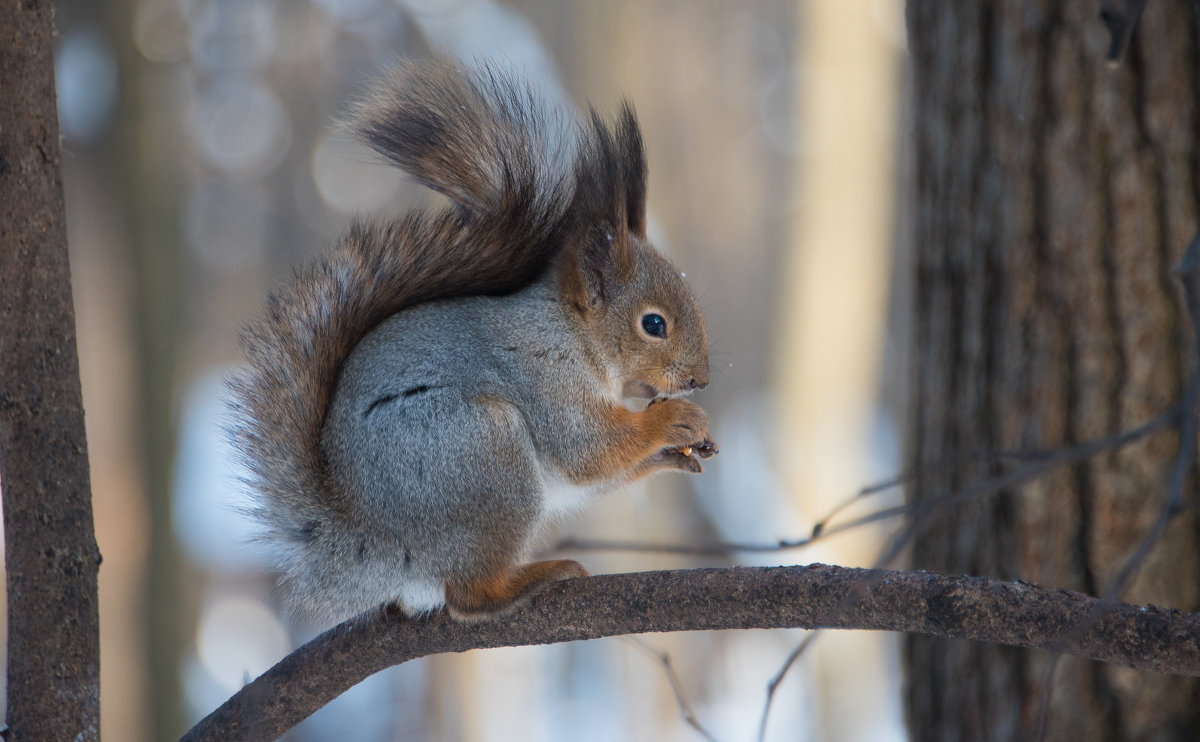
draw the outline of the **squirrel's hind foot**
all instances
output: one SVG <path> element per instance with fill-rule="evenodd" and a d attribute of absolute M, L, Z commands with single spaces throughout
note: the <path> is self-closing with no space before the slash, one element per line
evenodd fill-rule
<path fill-rule="evenodd" d="M 554 582 L 588 576 L 586 569 L 574 560 L 550 560 L 530 563 L 507 569 L 487 578 L 471 581 L 447 580 L 445 588 L 446 607 L 455 619 L 470 622 L 487 620 L 505 615 L 516 609 Z"/>

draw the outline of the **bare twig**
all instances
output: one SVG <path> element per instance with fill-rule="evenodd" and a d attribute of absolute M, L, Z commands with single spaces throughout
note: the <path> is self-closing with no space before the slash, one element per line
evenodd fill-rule
<path fill-rule="evenodd" d="M 1144 424 L 1126 432 L 1090 441 L 1053 452 L 1002 475 L 967 486 L 944 497 L 914 502 L 887 508 L 826 528 L 821 535 L 831 535 L 905 514 L 923 515 L 950 505 L 962 504 L 984 498 L 1025 483 L 1063 466 L 1080 462 L 1105 451 L 1122 447 L 1168 427 L 1176 419 L 1177 411 L 1171 410 L 1156 417 Z"/>
<path fill-rule="evenodd" d="M 829 522 L 839 515 L 846 509 L 865 498 L 896 488 L 916 479 L 923 474 L 923 467 L 913 467 L 875 483 L 862 488 L 854 495 L 845 499 L 833 508 L 813 526 L 810 536 L 810 541 L 823 533 Z M 985 451 L 977 452 L 961 458 L 969 463 L 994 463 L 1006 460 L 1021 462 L 1043 462 L 1052 459 L 1060 450 L 1010 450 L 1008 451 Z M 1122 446 L 1129 442 L 1121 434 L 1107 439 L 1115 446 Z M 935 469 L 950 468 L 950 464 L 943 463 Z"/>
<path fill-rule="evenodd" d="M 972 484 L 943 497 L 918 501 L 881 509 L 834 525 L 827 525 L 829 519 L 837 512 L 845 508 L 849 501 L 841 503 L 828 515 L 820 520 L 809 537 L 797 539 L 782 539 L 773 543 L 731 542 L 714 542 L 703 544 L 661 544 L 642 541 L 566 538 L 556 544 L 553 550 L 593 550 L 662 553 L 696 556 L 726 555 L 732 553 L 755 553 L 772 552 L 805 547 L 821 539 L 867 525 L 903 515 L 923 516 L 948 506 L 962 504 L 985 498 L 1035 479 L 1060 467 L 1078 463 L 1104 452 L 1117 449 L 1172 426 L 1178 418 L 1180 410 L 1176 407 L 1131 430 L 1078 444 L 1068 448 L 1037 454 L 1025 454 L 1022 458 L 1028 462 L 1000 476 Z M 1010 453 L 1005 457 L 1017 456 Z"/>
<path fill-rule="evenodd" d="M 1200 398 L 1200 230 L 1199 228 L 1175 272 L 1179 278 L 1184 292 L 1185 302 L 1192 325 L 1196 364 L 1182 403 L 1180 430 L 1179 453 L 1169 481 L 1168 506 L 1175 510 L 1181 509 L 1184 481 L 1195 460 L 1198 430 L 1197 403 Z"/>
<path fill-rule="evenodd" d="M 791 668 L 815 641 L 822 631 L 818 630 L 810 634 L 794 648 L 768 686 L 767 698 L 760 721 L 759 742 L 763 742 L 773 699 L 776 689 Z M 887 568 L 897 559 L 907 546 L 909 542 L 925 529 L 929 522 L 928 516 L 912 521 L 901 532 L 894 535 L 888 547 L 877 558 L 874 565 L 875 569 Z M 853 599 L 853 595 L 848 594 L 843 600 Z"/>
<path fill-rule="evenodd" d="M 1103 595 L 1107 599 L 1119 599 L 1126 591 L 1150 552 L 1176 517 L 1184 511 L 1183 491 L 1187 476 L 1195 464 L 1198 432 L 1197 403 L 1200 398 L 1200 230 L 1198 230 L 1175 273 L 1179 278 L 1184 291 L 1185 303 L 1191 320 L 1197 359 L 1179 408 L 1178 423 L 1179 430 L 1177 451 L 1168 480 L 1165 501 L 1159 516 Z"/>
<path fill-rule="evenodd" d="M 938 507 L 997 493 L 1046 473 L 1054 468 L 1083 460 L 1106 450 L 1121 447 L 1167 427 L 1178 415 L 1178 410 L 1171 410 L 1130 431 L 1083 443 L 1068 449 L 1036 454 L 1027 454 L 1021 457 L 1030 462 L 1008 474 L 970 486 L 946 497 L 930 501 L 931 507 L 906 509 L 915 516 L 906 526 L 892 537 L 888 545 L 875 562 L 875 569 L 888 567 L 899 557 L 911 542 L 931 525 L 930 517 Z M 817 634 L 813 634 L 798 645 L 789 656 L 769 688 L 767 701 L 760 724 L 760 742 L 765 731 L 774 689 L 814 640 Z M 841 530 L 865 519 L 861 518 L 837 529 Z M 856 596 L 848 595 L 844 599 L 851 600 Z M 899 507 L 890 510 L 899 511 Z M 1116 596 L 1105 596 L 1110 599 Z"/>
<path fill-rule="evenodd" d="M 1044 680 L 1039 701 L 1039 710 L 1037 719 L 1036 734 L 1035 740 L 1039 742 L 1045 739 L 1049 724 L 1049 704 L 1053 690 L 1055 677 L 1059 667 L 1061 655 L 1055 655 L 1051 660 L 1044 676 Z"/>
<path fill-rule="evenodd" d="M 813 643 L 819 635 L 820 631 L 814 631 L 806 636 L 789 654 L 782 666 L 768 683 L 765 703 L 760 721 L 758 736 L 758 742 L 764 742 L 769 716 L 777 689 L 791 668 Z"/>
<path fill-rule="evenodd" d="M 682 686 L 682 682 L 674 668 L 668 653 L 656 650 L 643 640 L 635 636 L 622 637 L 629 643 L 654 658 L 663 670 L 673 691 L 683 719 L 690 726 L 710 742 L 717 742 L 716 738 L 700 723 L 690 703 Z"/>
<path fill-rule="evenodd" d="M 1138 546 L 1124 564 L 1102 598 L 1115 601 L 1124 595 L 1146 559 L 1175 518 L 1184 511 L 1183 490 L 1187 475 L 1195 464 L 1198 433 L 1197 403 L 1200 399 L 1200 229 L 1198 229 L 1175 273 L 1179 277 L 1184 293 L 1185 303 L 1192 325 L 1194 346 L 1196 354 L 1195 365 L 1178 410 L 1178 448 L 1168 480 L 1165 501 L 1157 519 L 1144 535 Z M 1062 657 L 1057 655 L 1051 660 L 1039 702 L 1038 740 L 1044 739 L 1048 727 L 1049 707 L 1054 678 Z M 1089 617 L 1081 627 L 1094 621 L 1096 617 Z"/>

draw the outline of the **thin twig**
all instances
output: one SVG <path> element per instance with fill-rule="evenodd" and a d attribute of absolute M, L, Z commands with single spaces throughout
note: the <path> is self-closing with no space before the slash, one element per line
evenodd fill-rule
<path fill-rule="evenodd" d="M 674 668 L 668 653 L 656 650 L 643 640 L 635 636 L 626 636 L 621 638 L 654 658 L 663 670 L 666 675 L 680 709 L 681 716 L 685 722 L 710 742 L 719 742 L 700 722 L 687 697 L 678 674 Z"/>
<path fill-rule="evenodd" d="M 1168 503 L 1177 510 L 1182 506 L 1182 495 L 1185 478 L 1195 461 L 1197 436 L 1200 422 L 1197 417 L 1197 403 L 1200 399 L 1200 230 L 1199 228 L 1175 272 L 1179 279 L 1184 292 L 1185 305 L 1192 323 L 1195 364 L 1191 381 L 1185 394 L 1181 418 L 1180 449 L 1169 485 Z"/>
<path fill-rule="evenodd" d="M 1167 492 L 1163 508 L 1158 518 L 1133 554 L 1126 562 L 1103 597 L 1107 599 L 1118 599 L 1125 593 L 1145 559 L 1174 519 L 1185 510 L 1183 502 L 1183 489 L 1188 474 L 1195 465 L 1198 433 L 1197 402 L 1200 398 L 1200 230 L 1198 230 L 1175 273 L 1179 277 L 1192 326 L 1197 359 L 1179 409 L 1179 428 L 1177 453 L 1168 479 Z"/>
<path fill-rule="evenodd" d="M 1111 449 L 1122 447 L 1169 426 L 1177 418 L 1177 409 L 1172 409 L 1129 431 L 1090 441 L 1057 451 L 1005 474 L 963 488 L 944 497 L 885 508 L 826 529 L 822 535 L 830 535 L 901 515 L 911 514 L 922 515 L 949 505 L 961 504 L 984 498 L 1025 483 L 1060 467 L 1079 462 Z"/>
<path fill-rule="evenodd" d="M 1062 655 L 1054 655 L 1051 660 L 1045 675 L 1040 698 L 1035 740 L 1039 742 L 1045 739 L 1049 724 L 1049 703 L 1054 685 L 1054 681 Z"/>
<path fill-rule="evenodd" d="M 834 507 L 822 518 L 817 521 L 812 528 L 810 535 L 810 539 L 818 538 L 825 530 L 830 522 L 844 511 L 865 498 L 886 492 L 916 478 L 919 470 L 914 467 L 870 485 L 865 486 L 852 496 L 844 499 Z"/>
<path fill-rule="evenodd" d="M 924 515 L 944 507 L 978 500 L 1025 483 L 1060 467 L 1080 462 L 1104 452 L 1122 447 L 1173 425 L 1178 418 L 1179 408 L 1175 407 L 1131 430 L 1040 455 L 1010 472 L 963 488 L 943 497 L 907 503 L 882 509 L 830 526 L 824 526 L 811 536 L 798 539 L 782 539 L 773 543 L 733 542 L 712 542 L 704 544 L 665 544 L 628 540 L 588 539 L 569 537 L 561 540 L 554 546 L 554 550 L 620 551 L 650 553 L 664 553 L 694 556 L 713 556 L 734 553 L 754 553 L 773 552 L 806 547 L 819 540 L 863 526 L 903 515 Z M 845 503 L 840 503 L 834 510 L 845 508 Z M 828 517 L 818 522 L 826 523 Z"/>
<path fill-rule="evenodd" d="M 1196 358 L 1191 376 L 1178 410 L 1178 448 L 1168 480 L 1165 502 L 1154 524 L 1149 528 L 1136 549 L 1126 561 L 1102 597 L 1106 600 L 1118 600 L 1124 595 L 1146 559 L 1176 517 L 1186 510 L 1183 500 L 1183 490 L 1187 475 L 1195 464 L 1199 424 L 1196 405 L 1200 398 L 1200 228 L 1198 230 L 1174 273 L 1180 280 L 1188 313 L 1191 320 Z M 1049 709 L 1052 681 L 1062 658 L 1056 655 L 1051 660 L 1039 702 L 1038 740 L 1044 740 L 1048 727 Z M 1089 616 L 1084 623 L 1089 627 L 1099 617 Z"/>
<path fill-rule="evenodd" d="M 767 724 L 776 688 L 799 658 L 803 655 L 822 632 L 818 629 L 807 636 L 795 647 L 777 673 L 768 684 L 767 697 L 760 722 L 758 742 L 764 742 Z M 874 565 L 874 569 L 887 568 L 897 559 L 912 538 L 924 528 L 918 528 L 918 523 L 914 522 L 894 536 L 889 547 L 879 555 Z M 842 598 L 844 603 L 859 597 L 849 593 Z M 928 517 L 920 519 L 923 522 L 928 522 Z"/>
<path fill-rule="evenodd" d="M 813 526 L 811 538 L 815 538 L 823 533 L 829 522 L 846 509 L 864 498 L 885 492 L 919 478 L 923 473 L 923 467 L 915 466 L 894 475 L 862 488 L 855 494 L 838 504 Z M 1013 460 L 1019 462 L 1042 462 L 1053 458 L 1057 450 L 1038 449 L 1034 450 L 985 451 L 972 453 L 963 457 L 954 457 L 954 466 L 964 462 L 972 464 L 999 462 L 1005 460 Z M 936 467 L 927 467 L 928 470 L 941 470 L 953 466 L 944 462 Z"/>
<path fill-rule="evenodd" d="M 1031 463 L 1007 475 L 991 479 L 932 502 L 939 506 L 998 492 L 1029 480 L 1056 467 L 1088 458 L 1110 448 L 1116 448 L 1135 441 L 1168 425 L 1177 415 L 1178 410 L 1171 410 L 1130 431 L 1083 443 L 1068 449 L 1030 456 Z M 931 507 L 922 509 L 912 508 L 908 511 L 915 515 L 906 526 L 892 537 L 888 546 L 875 561 L 874 569 L 889 567 L 911 542 L 931 525 L 930 516 L 937 508 Z M 760 742 L 765 731 L 774 689 L 819 633 L 815 632 L 794 649 L 772 682 L 760 724 Z M 833 533 L 851 526 L 852 522 L 825 533 Z M 847 594 L 842 602 L 848 602 L 858 597 Z"/>
<path fill-rule="evenodd" d="M 769 716 L 777 689 L 793 665 L 807 650 L 821 633 L 820 631 L 813 631 L 806 636 L 790 653 L 782 666 L 768 683 L 765 703 L 760 721 L 758 736 L 758 742 L 764 742 Z"/>

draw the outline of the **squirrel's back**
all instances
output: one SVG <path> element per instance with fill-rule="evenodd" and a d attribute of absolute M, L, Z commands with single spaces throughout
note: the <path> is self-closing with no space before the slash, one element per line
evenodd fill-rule
<path fill-rule="evenodd" d="M 449 197 L 453 206 L 438 213 L 416 212 L 385 223 L 357 222 L 329 253 L 298 272 L 292 281 L 270 297 L 265 316 L 246 330 L 241 341 L 251 368 L 230 383 L 234 409 L 233 437 L 258 503 L 254 510 L 269 540 L 283 546 L 302 539 L 304 531 L 348 506 L 329 475 L 320 448 L 321 433 L 341 367 L 360 339 L 383 319 L 413 305 L 440 298 L 511 292 L 529 284 L 547 269 L 565 240 L 577 173 L 575 150 L 580 129 L 569 116 L 544 104 L 526 85 L 487 65 L 468 72 L 449 62 L 400 65 L 354 109 L 351 126 L 356 135 L 419 181 Z"/>

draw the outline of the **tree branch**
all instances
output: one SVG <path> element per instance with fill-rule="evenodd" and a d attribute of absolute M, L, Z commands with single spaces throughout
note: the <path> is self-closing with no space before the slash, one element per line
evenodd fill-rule
<path fill-rule="evenodd" d="M 1200 676 L 1200 614 L 1105 601 L 1066 590 L 1047 590 L 1027 583 L 902 571 L 855 569 L 816 564 L 792 567 L 701 569 L 597 576 L 558 584 L 511 616 L 490 623 L 455 623 L 442 612 L 424 620 L 411 620 L 394 610 L 349 620 L 304 645 L 246 687 L 189 731 L 182 740 L 272 740 L 362 679 L 389 666 L 431 654 L 492 647 L 545 644 L 635 633 L 746 628 L 824 628 L 904 631 L 949 638 L 978 640 L 1047 650 L 1158 672 Z"/>

